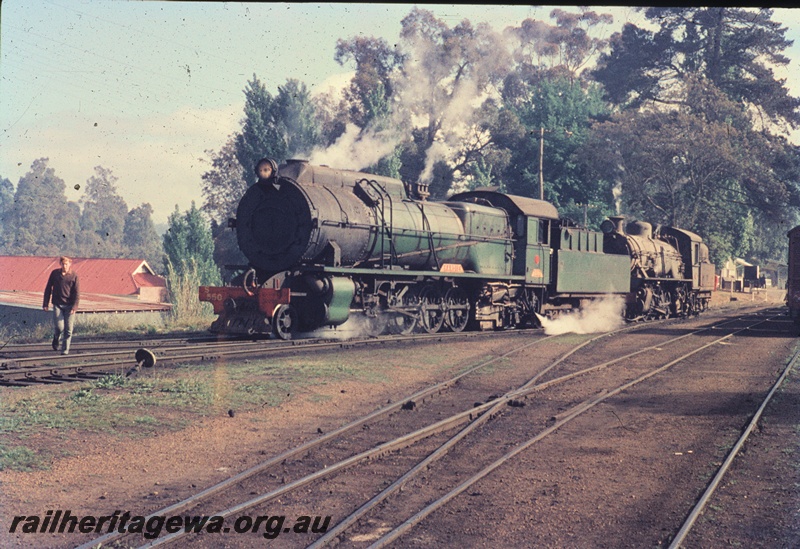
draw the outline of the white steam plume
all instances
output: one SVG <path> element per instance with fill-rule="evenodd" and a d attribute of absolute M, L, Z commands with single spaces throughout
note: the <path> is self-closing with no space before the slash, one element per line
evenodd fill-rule
<path fill-rule="evenodd" d="M 612 193 L 615 203 L 616 214 L 620 216 L 621 210 L 622 183 L 619 179 L 612 189 Z"/>
<path fill-rule="evenodd" d="M 435 44 L 417 36 L 403 40 L 402 47 L 406 59 L 402 71 L 396 72 L 392 86 L 394 90 L 392 111 L 395 118 L 380 125 L 386 129 L 377 132 L 348 124 L 344 134 L 332 145 L 324 150 L 315 150 L 310 156 L 311 163 L 358 170 L 364 169 L 390 154 L 399 143 L 410 137 L 410 126 L 418 128 L 438 128 L 432 144 L 426 152 L 425 166 L 420 181 L 430 183 L 433 167 L 437 161 L 456 162 L 465 139 L 474 131 L 473 114 L 492 92 L 491 86 L 487 86 L 487 74 L 496 69 L 498 55 L 483 55 L 470 61 L 470 69 L 457 75 L 452 60 L 441 57 L 440 44 Z M 498 48 L 508 48 L 501 35 L 491 32 Z"/>
<path fill-rule="evenodd" d="M 334 327 L 321 327 L 309 332 L 298 333 L 296 337 L 303 338 L 318 338 L 342 341 L 353 339 L 373 336 L 369 320 L 363 314 L 351 314 L 347 320 L 341 325 Z"/>
<path fill-rule="evenodd" d="M 472 116 L 484 100 L 487 95 L 479 93 L 474 80 L 462 80 L 441 114 L 441 127 L 446 130 L 426 151 L 425 167 L 420 176 L 421 182 L 430 183 L 433 173 L 434 164 L 438 161 L 449 161 L 453 159 L 456 153 L 462 145 L 472 126 Z"/>
<path fill-rule="evenodd" d="M 399 140 L 388 132 L 376 133 L 370 131 L 362 132 L 359 127 L 353 124 L 347 124 L 345 131 L 334 144 L 326 149 L 316 149 L 310 156 L 311 164 L 324 165 L 346 169 L 361 170 L 375 163 L 392 152 Z"/>
<path fill-rule="evenodd" d="M 624 299 L 620 296 L 612 295 L 590 302 L 587 306 L 575 313 L 567 314 L 552 320 L 544 317 L 538 316 L 547 335 L 558 335 L 566 333 L 574 333 L 581 334 L 607 332 L 617 329 L 623 325 L 623 319 L 622 314 L 624 306 Z"/>

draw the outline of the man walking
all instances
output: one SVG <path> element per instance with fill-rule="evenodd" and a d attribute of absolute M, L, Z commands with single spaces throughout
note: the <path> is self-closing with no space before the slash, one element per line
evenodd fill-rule
<path fill-rule="evenodd" d="M 43 310 L 48 312 L 50 300 L 52 295 L 54 327 L 55 332 L 52 343 L 52 349 L 58 351 L 60 339 L 63 331 L 62 355 L 68 355 L 74 324 L 74 315 L 79 303 L 80 296 L 79 283 L 77 274 L 71 270 L 72 261 L 69 257 L 61 256 L 60 261 L 61 268 L 53 270 L 50 275 L 44 293 Z"/>

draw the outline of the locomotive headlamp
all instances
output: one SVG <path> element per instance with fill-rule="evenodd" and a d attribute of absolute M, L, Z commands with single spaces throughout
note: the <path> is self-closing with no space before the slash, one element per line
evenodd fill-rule
<path fill-rule="evenodd" d="M 273 177 L 277 172 L 277 163 L 273 160 L 268 158 L 264 158 L 257 163 L 255 168 L 255 172 L 259 179 L 267 180 Z"/>

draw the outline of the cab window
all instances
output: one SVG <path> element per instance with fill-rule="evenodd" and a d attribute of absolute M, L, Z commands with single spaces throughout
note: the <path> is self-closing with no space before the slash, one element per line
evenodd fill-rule
<path fill-rule="evenodd" d="M 542 244 L 548 244 L 550 232 L 549 228 L 550 222 L 549 220 L 539 219 L 539 227 L 538 242 Z"/>

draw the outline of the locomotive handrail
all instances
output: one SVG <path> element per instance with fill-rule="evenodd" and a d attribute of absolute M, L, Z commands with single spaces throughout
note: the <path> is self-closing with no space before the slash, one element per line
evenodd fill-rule
<path fill-rule="evenodd" d="M 430 255 L 428 256 L 433 258 L 436 269 L 437 270 L 441 269 L 441 265 L 437 256 L 433 240 L 433 233 L 430 222 L 424 210 L 424 202 L 415 202 L 419 208 L 421 213 L 423 226 L 422 227 L 424 231 L 427 224 L 428 242 Z"/>
<path fill-rule="evenodd" d="M 436 271 L 442 268 L 441 264 L 438 257 L 436 255 L 436 248 L 433 244 L 433 231 L 431 228 L 431 223 L 426 214 L 425 216 L 425 206 L 422 202 L 418 202 L 419 210 L 422 215 L 422 225 L 424 230 L 425 225 L 428 224 L 428 246 L 431 251 L 431 256 L 433 256 L 433 261 L 436 266 Z"/>
<path fill-rule="evenodd" d="M 397 253 L 394 246 L 393 237 L 393 204 L 391 195 L 374 180 L 363 178 L 359 183 L 367 184 L 376 191 L 380 199 L 380 209 L 375 211 L 380 211 L 381 225 L 389 239 L 389 267 L 393 266 L 396 261 Z M 380 238 L 380 250 L 381 254 L 380 263 L 381 268 L 385 268 L 385 258 L 386 254 L 385 245 L 385 240 L 383 235 L 379 234 Z M 385 210 L 387 197 L 389 201 L 389 207 L 390 217 L 388 226 L 387 226 Z"/>
<path fill-rule="evenodd" d="M 340 222 L 350 225 L 350 221 L 347 210 L 343 207 L 341 202 L 338 197 L 332 190 L 327 187 L 323 187 L 324 190 L 328 192 L 328 193 L 338 206 L 341 214 L 344 218 L 344 220 Z"/>
<path fill-rule="evenodd" d="M 379 228 L 376 224 L 376 239 L 373 243 L 372 247 L 369 251 L 369 257 L 372 256 L 377 244 L 377 240 L 380 236 L 381 256 L 381 268 L 385 267 L 383 262 L 385 254 L 384 241 L 382 234 L 380 233 L 380 227 L 385 227 L 386 227 L 385 214 L 384 210 L 385 206 L 383 197 L 382 188 L 373 181 L 363 178 L 356 184 L 367 185 L 377 192 L 377 200 L 375 200 L 373 205 L 380 203 L 380 210 L 376 209 L 376 215 L 380 212 L 381 224 Z M 365 261 L 369 262 L 369 258 Z"/>
<path fill-rule="evenodd" d="M 252 297 L 255 293 L 248 288 L 248 280 L 252 275 L 253 283 L 252 288 L 257 288 L 256 270 L 251 267 L 245 274 L 242 280 L 242 286 L 247 295 Z"/>

